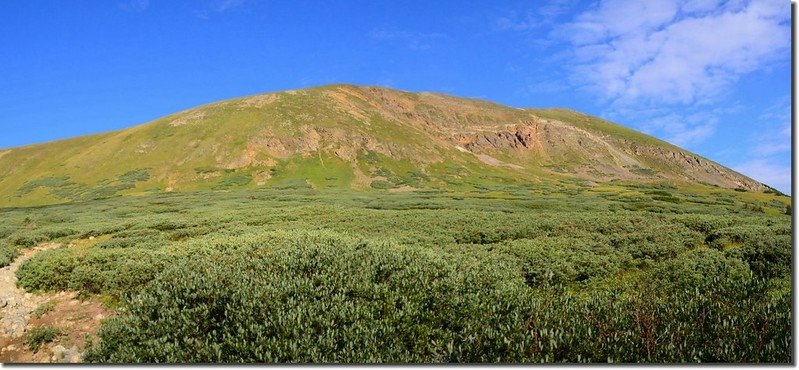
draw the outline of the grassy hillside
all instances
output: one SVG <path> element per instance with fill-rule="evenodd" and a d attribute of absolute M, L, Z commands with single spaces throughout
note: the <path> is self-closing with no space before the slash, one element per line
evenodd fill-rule
<path fill-rule="evenodd" d="M 409 191 L 423 189 L 469 189 L 506 183 L 553 184 L 566 181 L 670 183 L 681 186 L 701 183 L 707 186 L 761 192 L 769 188 L 726 168 L 661 141 L 614 124 L 567 110 L 521 110 L 482 101 L 427 93 L 416 94 L 381 88 L 334 85 L 309 89 L 252 96 L 205 105 L 124 130 L 23 147 L 0 150 L 0 206 L 33 205 L 89 200 L 118 195 L 145 194 L 176 191 L 247 189 L 281 187 L 335 188 L 362 191 Z"/>

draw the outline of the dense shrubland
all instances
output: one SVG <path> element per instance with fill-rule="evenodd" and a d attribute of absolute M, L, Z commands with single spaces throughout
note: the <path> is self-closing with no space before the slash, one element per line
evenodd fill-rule
<path fill-rule="evenodd" d="M 632 197 L 607 193 L 560 197 L 518 190 L 452 194 L 433 191 L 411 194 L 344 193 L 289 190 L 156 195 L 35 208 L 0 209 L 0 262 L 8 263 L 21 249 L 46 241 L 62 242 L 64 247 L 39 253 L 18 270 L 19 285 L 30 290 L 76 290 L 85 295 L 100 294 L 115 302 L 120 314 L 102 326 L 99 342 L 84 358 L 92 362 L 148 362 L 608 362 L 791 362 L 791 219 L 767 202 L 744 201 L 727 192 L 700 198 L 668 188 L 652 188 Z"/>
<path fill-rule="evenodd" d="M 789 306 L 789 291 L 773 299 L 761 295 L 764 283 L 747 273 L 742 262 L 729 261 L 716 251 L 707 249 L 656 269 L 653 276 L 608 288 L 572 292 L 553 285 L 537 290 L 528 288 L 510 257 L 489 253 L 457 253 L 418 249 L 324 233 L 283 233 L 261 238 L 229 254 L 218 249 L 200 258 L 192 256 L 169 268 L 128 304 L 129 311 L 108 323 L 100 334 L 104 342 L 87 356 L 86 360 L 122 362 L 395 362 L 642 361 L 781 361 L 790 349 L 790 313 L 780 310 Z M 738 334 L 736 328 L 758 326 Z"/>

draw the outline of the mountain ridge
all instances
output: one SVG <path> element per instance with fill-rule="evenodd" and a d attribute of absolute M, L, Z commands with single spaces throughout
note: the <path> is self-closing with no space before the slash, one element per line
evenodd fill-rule
<path fill-rule="evenodd" d="M 260 94 L 208 103 L 125 129 L 0 150 L 0 205 L 43 204 L 105 196 L 180 190 L 216 190 L 246 187 L 290 187 L 404 191 L 428 188 L 467 188 L 481 182 L 545 184 L 569 179 L 597 183 L 620 181 L 652 183 L 703 184 L 707 186 L 750 191 L 767 191 L 771 188 L 708 159 L 620 125 L 568 109 L 512 108 L 488 101 L 427 92 L 416 93 L 373 86 L 340 84 Z"/>

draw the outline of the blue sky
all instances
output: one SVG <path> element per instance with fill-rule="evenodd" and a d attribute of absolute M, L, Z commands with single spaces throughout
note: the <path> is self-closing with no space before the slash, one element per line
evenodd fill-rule
<path fill-rule="evenodd" d="M 695 0 L 409 1 L 147 0 L 70 1 L 28 0 L 0 3 L 0 75 L 0 149 L 131 126 L 196 105 L 237 96 L 341 82 L 385 86 L 414 91 L 433 91 L 486 99 L 517 107 L 565 107 L 606 118 L 681 146 L 789 193 L 790 189 L 790 2 L 779 0 Z"/>

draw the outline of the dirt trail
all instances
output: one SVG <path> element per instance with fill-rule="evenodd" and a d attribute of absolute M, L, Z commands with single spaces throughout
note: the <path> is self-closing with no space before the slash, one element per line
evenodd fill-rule
<path fill-rule="evenodd" d="M 26 250 L 15 260 L 10 265 L 0 269 L 0 313 L 0 334 L 4 337 L 16 338 L 21 336 L 25 330 L 29 316 L 39 305 L 45 302 L 47 298 L 43 296 L 35 296 L 20 289 L 16 285 L 17 281 L 16 274 L 17 269 L 26 261 L 39 252 L 45 250 L 57 248 L 60 244 L 51 243 L 41 245 L 31 249 Z"/>
<path fill-rule="evenodd" d="M 21 255 L 9 265 L 0 269 L 0 362 L 80 362 L 86 336 L 94 336 L 103 318 L 110 316 L 112 312 L 95 300 L 79 301 L 75 292 L 67 292 L 36 294 L 29 293 L 17 287 L 16 272 L 22 264 L 41 251 L 58 248 L 62 244 L 46 243 L 23 251 Z M 52 342 L 44 345 L 36 352 L 32 352 L 24 343 L 24 334 L 35 327 L 55 327 L 64 332 Z M 38 307 L 47 302 L 51 302 L 53 308 L 38 317 L 33 314 Z"/>

